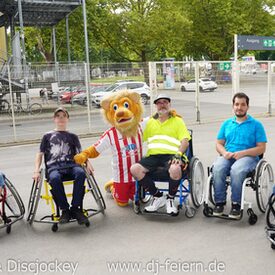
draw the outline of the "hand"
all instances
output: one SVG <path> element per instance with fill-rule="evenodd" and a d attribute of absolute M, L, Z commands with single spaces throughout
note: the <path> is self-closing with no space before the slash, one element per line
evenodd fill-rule
<path fill-rule="evenodd" d="M 89 160 L 86 162 L 86 167 L 88 172 L 90 175 L 94 173 L 94 169 L 92 165 Z"/>
<path fill-rule="evenodd" d="M 238 152 L 233 153 L 233 156 L 232 157 L 237 160 L 243 157 L 245 155 L 240 151 Z"/>
<path fill-rule="evenodd" d="M 234 154 L 235 153 L 229 152 L 226 151 L 223 155 L 224 158 L 227 159 L 227 160 L 232 158 Z"/>
<path fill-rule="evenodd" d="M 37 172 L 35 171 L 32 177 L 32 178 L 36 184 L 37 183 L 38 183 L 40 179 L 40 172 Z"/>
<path fill-rule="evenodd" d="M 77 164 L 81 164 L 81 165 L 85 163 L 86 162 L 88 158 L 87 158 L 86 154 L 82 153 L 80 153 L 74 156 L 74 160 Z"/>

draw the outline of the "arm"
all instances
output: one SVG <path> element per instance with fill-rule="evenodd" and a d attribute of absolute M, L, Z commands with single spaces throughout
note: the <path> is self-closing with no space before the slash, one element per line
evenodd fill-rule
<path fill-rule="evenodd" d="M 74 156 L 74 161 L 78 164 L 84 164 L 88 159 L 89 158 L 95 158 L 100 155 L 99 154 L 95 148 L 94 146 L 92 146 L 88 147 L 88 148 L 84 150 L 80 153 Z"/>
<path fill-rule="evenodd" d="M 181 154 L 185 153 L 189 145 L 189 142 L 187 138 L 184 138 L 181 142 L 179 149 L 179 152 L 183 153 Z"/>
<path fill-rule="evenodd" d="M 260 155 L 264 153 L 266 149 L 266 144 L 265 142 L 261 142 L 256 144 L 256 147 L 255 147 L 248 149 L 240 151 L 233 153 L 233 158 L 235 158 L 237 160 L 241 158 L 246 156 L 250 156 L 255 157 Z"/>
<path fill-rule="evenodd" d="M 32 177 L 35 182 L 38 182 L 40 178 L 40 169 L 43 157 L 43 153 L 42 152 L 38 152 L 40 153 L 37 153 L 35 160 L 35 167 L 33 177 Z"/>
<path fill-rule="evenodd" d="M 219 138 L 216 142 L 216 151 L 222 156 L 226 159 L 231 159 L 233 157 L 233 153 L 226 151 L 225 146 L 224 148 L 225 140 L 219 140 Z"/>

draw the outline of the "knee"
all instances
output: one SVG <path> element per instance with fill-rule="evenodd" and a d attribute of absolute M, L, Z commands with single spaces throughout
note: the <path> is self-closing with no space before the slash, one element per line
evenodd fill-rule
<path fill-rule="evenodd" d="M 58 172 L 52 171 L 54 172 L 51 172 L 48 176 L 48 180 L 51 185 L 55 185 L 61 183 L 62 183 L 61 176 Z"/>
<path fill-rule="evenodd" d="M 144 176 L 144 172 L 145 174 L 143 166 L 138 163 L 136 163 L 132 165 L 130 169 L 130 171 L 134 178 L 138 179 L 139 180 L 143 178 Z"/>
<path fill-rule="evenodd" d="M 177 180 L 181 179 L 182 175 L 182 170 L 180 165 L 176 165 L 172 164 L 169 169 L 169 174 L 171 178 L 172 179 Z"/>

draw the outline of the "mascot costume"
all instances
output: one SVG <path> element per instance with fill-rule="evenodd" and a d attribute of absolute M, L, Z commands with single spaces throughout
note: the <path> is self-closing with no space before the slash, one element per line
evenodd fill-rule
<path fill-rule="evenodd" d="M 112 126 L 100 138 L 95 144 L 82 151 L 82 152 L 74 157 L 76 163 L 81 164 L 85 163 L 88 158 L 96 158 L 107 149 L 111 147 L 112 155 L 112 161 L 113 179 L 105 184 L 105 190 L 111 192 L 116 203 L 120 206 L 127 206 L 129 199 L 132 200 L 135 192 L 135 181 L 130 172 L 131 165 L 139 161 L 142 156 L 142 131 L 140 123 L 143 112 L 143 107 L 138 92 L 120 91 L 113 94 L 103 99 L 101 103 L 102 110 L 105 118 Z"/>

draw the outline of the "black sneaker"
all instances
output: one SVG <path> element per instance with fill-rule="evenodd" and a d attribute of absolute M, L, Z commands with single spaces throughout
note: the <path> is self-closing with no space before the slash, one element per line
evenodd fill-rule
<path fill-rule="evenodd" d="M 88 222 L 88 218 L 85 215 L 81 209 L 77 208 L 71 208 L 71 214 L 72 218 L 75 218 L 78 222 L 78 224 L 86 224 Z"/>
<path fill-rule="evenodd" d="M 240 208 L 241 208 L 240 204 L 236 203 L 232 203 L 232 207 L 230 212 L 229 215 L 230 218 L 239 219 L 241 215 L 241 211 Z"/>
<path fill-rule="evenodd" d="M 67 223 L 69 222 L 71 217 L 70 212 L 70 210 L 68 209 L 64 209 L 66 210 L 62 210 L 62 213 L 60 217 L 59 222 L 60 223 L 62 224 Z"/>
<path fill-rule="evenodd" d="M 216 204 L 213 210 L 213 216 L 222 216 L 223 214 L 224 209 L 224 205 L 222 204 L 218 204 L 220 203 Z"/>

